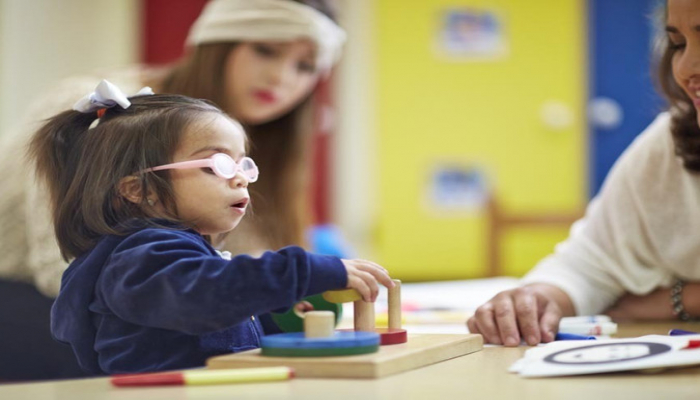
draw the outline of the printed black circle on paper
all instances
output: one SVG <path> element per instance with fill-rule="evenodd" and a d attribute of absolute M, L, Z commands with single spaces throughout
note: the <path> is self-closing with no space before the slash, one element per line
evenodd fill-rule
<path fill-rule="evenodd" d="M 553 353 L 545 357 L 544 361 L 552 364 L 571 365 L 590 365 L 607 364 L 641 359 L 659 355 L 668 352 L 672 349 L 670 345 L 652 342 L 625 342 L 623 343 L 607 343 L 590 345 L 572 348 Z"/>

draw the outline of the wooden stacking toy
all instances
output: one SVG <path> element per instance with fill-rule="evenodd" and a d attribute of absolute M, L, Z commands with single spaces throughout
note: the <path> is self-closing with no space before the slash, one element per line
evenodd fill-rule
<path fill-rule="evenodd" d="M 373 303 L 363 301 L 359 293 L 353 289 L 349 289 L 333 291 L 328 291 L 323 294 L 323 298 L 331 303 L 338 303 L 353 302 L 354 316 L 354 332 L 375 332 L 379 334 L 381 338 L 381 345 L 387 345 L 398 344 L 407 342 L 407 331 L 401 327 L 401 281 L 394 279 L 394 288 L 389 288 L 388 293 L 388 327 L 384 328 L 375 328 L 375 312 Z"/>
<path fill-rule="evenodd" d="M 324 306 L 333 310 L 319 310 L 314 306 L 314 310 L 295 316 L 298 320 L 292 319 L 294 329 L 303 324 L 303 332 L 291 332 L 261 337 L 261 349 L 212 357 L 207 360 L 207 367 L 212 369 L 287 366 L 293 368 L 297 377 L 321 378 L 377 378 L 417 368 L 481 350 L 483 343 L 482 335 L 468 334 L 413 334 L 409 337 L 401 325 L 401 308 L 400 281 L 395 281 L 395 287 L 389 290 L 389 322 L 387 328 L 375 328 L 374 304 L 362 301 L 361 296 L 354 290 L 331 291 L 323 293 Z M 346 302 L 354 302 L 354 330 L 334 330 L 340 311 L 339 306 Z"/>

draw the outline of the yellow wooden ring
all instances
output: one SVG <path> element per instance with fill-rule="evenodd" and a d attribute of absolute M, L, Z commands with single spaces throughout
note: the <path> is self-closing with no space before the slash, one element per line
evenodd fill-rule
<path fill-rule="evenodd" d="M 362 299 L 361 295 L 354 289 L 344 289 L 342 290 L 332 290 L 324 292 L 322 296 L 325 300 L 331 303 L 344 303 L 357 301 Z"/>

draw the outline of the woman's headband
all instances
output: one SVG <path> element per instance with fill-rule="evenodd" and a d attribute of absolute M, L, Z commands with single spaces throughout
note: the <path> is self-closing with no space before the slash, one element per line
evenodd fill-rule
<path fill-rule="evenodd" d="M 289 0 L 212 0 L 207 5 L 190 30 L 186 43 L 193 46 L 209 43 L 237 41 L 287 41 L 303 38 L 311 39 L 317 45 L 317 66 L 324 71 L 329 69 L 339 60 L 346 37 L 344 30 L 323 14 L 311 7 Z"/>

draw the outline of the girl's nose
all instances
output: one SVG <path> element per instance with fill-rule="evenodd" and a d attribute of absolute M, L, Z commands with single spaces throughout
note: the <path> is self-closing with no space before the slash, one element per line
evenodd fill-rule
<path fill-rule="evenodd" d="M 239 170 L 234 177 L 229 180 L 231 186 L 237 188 L 247 188 L 249 184 L 248 178 Z"/>

